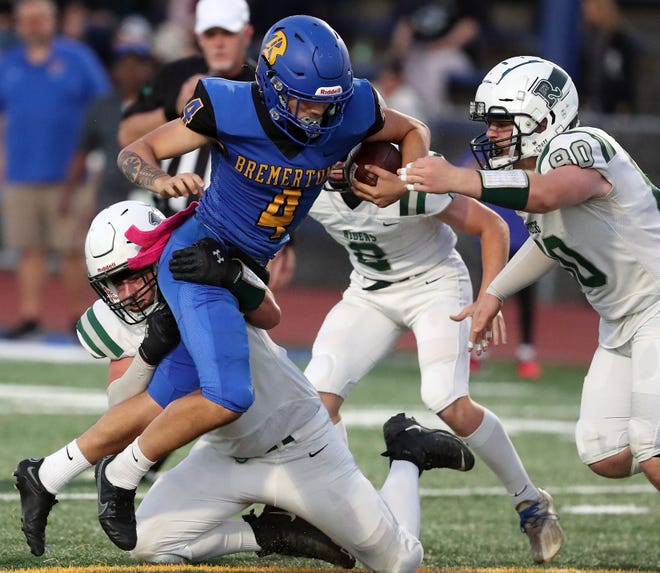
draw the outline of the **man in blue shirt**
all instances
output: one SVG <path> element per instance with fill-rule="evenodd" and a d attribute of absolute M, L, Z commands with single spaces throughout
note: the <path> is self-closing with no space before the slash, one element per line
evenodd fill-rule
<path fill-rule="evenodd" d="M 6 334 L 13 339 L 36 331 L 39 326 L 46 275 L 45 256 L 49 250 L 61 255 L 61 267 L 67 300 L 67 313 L 73 326 L 87 303 L 83 290 L 85 271 L 82 247 L 87 220 L 79 224 L 74 216 L 75 204 L 70 210 L 61 202 L 71 160 L 75 152 L 86 108 L 93 98 L 111 89 L 106 71 L 91 49 L 77 42 L 56 37 L 57 6 L 50 0 L 19 0 L 15 7 L 16 30 L 20 43 L 0 60 L 0 112 L 5 118 L 4 144 L 6 173 L 5 178 L 6 187 L 3 208 L 4 246 L 18 251 L 20 256 L 17 276 L 20 299 L 18 306 L 21 322 Z"/>

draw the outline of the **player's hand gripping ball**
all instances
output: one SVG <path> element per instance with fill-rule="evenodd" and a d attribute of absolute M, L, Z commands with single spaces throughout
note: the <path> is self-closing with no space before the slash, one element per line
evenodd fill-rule
<path fill-rule="evenodd" d="M 362 183 L 372 186 L 377 185 L 378 177 L 364 168 L 365 165 L 375 165 L 395 174 L 401 166 L 401 155 L 399 150 L 394 144 L 387 142 L 364 142 L 354 149 L 348 157 L 346 169 L 350 180 L 354 179 Z"/>

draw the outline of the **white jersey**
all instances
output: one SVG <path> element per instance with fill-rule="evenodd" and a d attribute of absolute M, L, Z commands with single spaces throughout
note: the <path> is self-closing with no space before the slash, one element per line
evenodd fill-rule
<path fill-rule="evenodd" d="M 626 342 L 641 324 L 660 309 L 660 194 L 623 148 L 608 134 L 599 129 L 586 127 L 570 130 L 553 138 L 537 161 L 537 171 L 544 173 L 567 164 L 596 169 L 613 185 L 606 197 L 591 199 L 578 205 L 540 214 L 521 213 L 532 236 L 540 248 L 574 276 L 588 300 L 601 317 L 599 340 L 604 347 L 617 347 Z"/>
<path fill-rule="evenodd" d="M 472 287 L 467 268 L 455 248 L 456 238 L 454 231 L 437 217 L 453 200 L 452 196 L 409 193 L 399 201 L 383 209 L 365 200 L 352 209 L 340 193 L 322 192 L 312 207 L 311 215 L 322 223 L 329 234 L 348 251 L 353 269 L 350 284 L 337 304 L 326 316 L 313 345 L 312 358 L 304 373 L 318 391 L 335 394 L 345 398 L 378 361 L 387 355 L 405 332 L 412 331 L 417 341 L 421 372 L 421 393 L 427 408 L 439 412 L 460 397 L 468 394 L 468 353 L 456 349 L 467 349 L 470 321 L 455 322 L 448 318 L 472 302 Z"/>
<path fill-rule="evenodd" d="M 286 438 L 303 438 L 302 434 L 316 431 L 318 425 L 322 425 L 327 418 L 317 393 L 296 365 L 289 359 L 285 350 L 274 343 L 265 331 L 247 324 L 251 371 L 255 400 L 249 410 L 233 423 L 215 430 L 201 438 L 214 443 L 216 449 L 232 457 L 249 458 L 262 455 Z M 127 324 L 114 314 L 100 299 L 83 314 L 78 324 L 78 336 L 82 345 L 96 358 L 108 357 L 112 360 L 134 356 L 145 334 L 146 321 L 135 325 Z"/>
<path fill-rule="evenodd" d="M 453 251 L 456 243 L 456 236 L 452 229 L 433 216 L 445 210 L 453 199 L 450 195 L 436 195 L 412 192 L 408 193 L 398 201 L 385 208 L 380 208 L 369 202 L 363 201 L 353 208 L 349 207 L 341 193 L 323 191 L 310 209 L 310 215 L 322 224 L 333 239 L 346 248 L 355 272 L 363 277 L 373 281 L 397 282 L 425 272 L 447 259 Z"/>

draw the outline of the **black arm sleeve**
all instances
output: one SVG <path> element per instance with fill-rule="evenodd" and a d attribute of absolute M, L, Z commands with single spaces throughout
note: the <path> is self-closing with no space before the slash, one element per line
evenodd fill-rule
<path fill-rule="evenodd" d="M 211 100 L 205 87 L 203 82 L 199 81 L 191 98 L 184 108 L 183 114 L 185 123 L 188 128 L 198 133 L 214 139 L 218 137 L 215 114 Z M 191 106 L 189 105 L 196 100 L 200 100 L 201 106 Z"/>
<path fill-rule="evenodd" d="M 365 135 L 363 139 L 368 137 L 379 131 L 383 128 L 385 120 L 383 111 L 381 107 L 378 95 L 375 89 L 371 85 L 374 99 L 375 113 L 375 118 L 374 122 Z"/>

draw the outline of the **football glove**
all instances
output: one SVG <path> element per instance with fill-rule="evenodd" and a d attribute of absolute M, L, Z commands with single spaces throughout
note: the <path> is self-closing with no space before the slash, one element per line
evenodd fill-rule
<path fill-rule="evenodd" d="M 192 246 L 174 252 L 169 264 L 169 267 L 174 279 L 225 288 L 231 292 L 238 300 L 240 309 L 244 312 L 254 310 L 263 302 L 266 292 L 266 285 L 247 265 L 237 258 L 230 258 L 220 244 L 212 238 L 207 237 L 197 242 Z"/>
<path fill-rule="evenodd" d="M 176 347 L 180 340 L 180 333 L 175 318 L 170 309 L 165 303 L 149 315 L 146 321 L 146 328 L 145 335 L 138 349 L 139 354 L 146 363 L 152 366 L 157 366 L 167 354 Z"/>
<path fill-rule="evenodd" d="M 346 192 L 351 191 L 352 187 L 349 174 L 347 170 L 345 162 L 336 162 L 332 168 L 331 173 L 324 183 L 323 189 L 324 191 L 345 193 Z"/>

